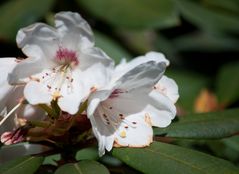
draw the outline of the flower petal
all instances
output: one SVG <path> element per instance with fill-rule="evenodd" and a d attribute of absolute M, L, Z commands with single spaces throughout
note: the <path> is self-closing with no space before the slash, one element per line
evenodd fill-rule
<path fill-rule="evenodd" d="M 106 68 L 102 63 L 94 63 L 93 65 L 88 68 L 80 74 L 81 78 L 78 80 L 82 81 L 83 85 L 84 89 L 85 87 L 85 93 L 87 98 L 90 92 L 94 92 L 95 90 L 104 88 L 109 84 L 111 77 L 111 70 L 110 68 Z"/>
<path fill-rule="evenodd" d="M 28 82 L 24 89 L 24 96 L 29 103 L 33 105 L 42 104 L 50 104 L 51 100 L 52 100 L 52 96 L 51 95 L 48 91 L 47 87 L 40 83 L 35 81 Z"/>
<path fill-rule="evenodd" d="M 68 43 L 72 49 L 75 48 L 84 48 L 93 47 L 94 43 L 93 33 L 90 27 L 86 21 L 77 13 L 69 12 L 60 12 L 55 15 L 55 25 L 57 29 L 64 41 Z"/>
<path fill-rule="evenodd" d="M 167 65 L 163 62 L 159 62 L 159 63 L 152 61 L 151 61 L 138 65 L 140 66 L 137 66 L 123 75 L 116 83 L 117 83 L 121 84 L 116 88 L 125 89 L 127 89 L 127 91 L 142 88 L 147 88 L 147 90 L 152 90 L 152 88 L 157 81 L 161 78 L 165 70 L 166 66 Z"/>
<path fill-rule="evenodd" d="M 119 79 L 123 75 L 127 72 L 133 69 L 141 64 L 146 63 L 152 61 L 154 61 L 158 63 L 160 62 L 164 62 L 168 67 L 169 63 L 169 62 L 162 53 L 156 52 L 149 52 L 144 56 L 140 56 L 135 58 L 129 62 L 125 62 L 127 61 L 123 59 L 120 64 L 116 66 L 115 70 L 114 75 L 115 80 Z"/>
<path fill-rule="evenodd" d="M 63 84 L 61 87 L 60 95 L 61 95 L 58 99 L 58 104 L 61 109 L 62 110 L 71 114 L 76 114 L 76 113 L 79 109 L 80 104 L 83 100 L 86 94 L 86 90 L 83 86 L 82 82 L 80 79 L 81 75 L 81 71 L 76 69 L 72 71 L 71 77 L 73 80 L 70 84 L 64 83 Z"/>
<path fill-rule="evenodd" d="M 42 60 L 37 58 L 29 58 L 22 60 L 20 63 L 19 62 L 8 76 L 8 80 L 9 84 L 15 85 L 18 84 L 26 83 L 29 79 L 28 78 L 32 75 L 41 72 L 44 66 Z"/>
<path fill-rule="evenodd" d="M 95 115 L 90 118 L 91 123 L 92 125 L 92 129 L 94 134 L 98 141 L 99 151 L 99 155 L 101 156 L 105 154 L 105 149 L 109 151 L 112 149 L 114 140 L 114 129 L 115 129 L 112 125 L 108 124 L 104 124 L 106 123 L 102 120 L 101 113 L 101 111 L 99 107 L 95 113 Z"/>
<path fill-rule="evenodd" d="M 106 67 L 112 70 L 113 72 L 113 67 L 114 63 L 112 59 L 105 53 L 100 49 L 96 47 L 92 47 L 90 48 L 82 49 L 79 56 L 80 56 L 80 69 L 84 70 L 88 68 L 90 66 L 95 63 L 101 63 Z"/>
<path fill-rule="evenodd" d="M 45 118 L 45 112 L 39 108 L 35 106 L 33 106 L 29 104 L 22 104 L 11 116 L 7 118 L 7 119 L 2 126 L 1 124 L 0 134 L 6 131 L 11 131 L 19 126 L 16 118 L 25 118 L 29 120 L 41 120 Z M 7 98 L 7 100 L 5 104 L 6 108 L 6 112 L 8 112 L 12 110 L 19 102 L 22 98 L 23 97 L 23 93 L 24 87 L 22 86 L 18 87 L 15 87 L 11 92 Z"/>
<path fill-rule="evenodd" d="M 45 24 L 41 23 L 37 23 L 24 28 L 23 28 L 18 31 L 16 40 L 18 45 L 28 57 L 40 58 L 45 61 L 49 63 L 53 63 L 53 58 L 54 60 L 55 53 L 59 45 L 59 35 L 54 28 Z M 37 52 L 34 51 L 37 50 Z"/>
<path fill-rule="evenodd" d="M 169 78 L 166 76 L 162 76 L 162 77 L 158 82 L 158 83 L 154 85 L 154 90 L 151 92 L 155 93 L 153 92 L 159 92 L 163 94 L 169 98 L 173 103 L 176 103 L 177 99 L 178 101 L 179 96 L 178 91 L 178 87 L 176 83 L 173 79 Z"/>
<path fill-rule="evenodd" d="M 115 142 L 114 146 L 119 147 L 144 147 L 149 145 L 153 140 L 153 131 L 151 126 L 148 122 L 147 118 L 145 118 L 143 117 L 143 113 L 139 113 L 137 114 L 131 115 L 126 117 L 125 119 L 120 125 L 115 133 Z M 132 123 L 132 125 L 128 125 L 127 122 Z"/>
<path fill-rule="evenodd" d="M 17 64 L 16 59 L 14 58 L 1 58 L 0 61 L 0 70 L 1 74 L 0 79 L 0 92 L 1 90 L 0 97 L 0 110 L 1 112 L 4 108 L 9 95 L 13 89 L 15 87 L 9 85 L 7 80 L 8 76 L 8 75 Z"/>

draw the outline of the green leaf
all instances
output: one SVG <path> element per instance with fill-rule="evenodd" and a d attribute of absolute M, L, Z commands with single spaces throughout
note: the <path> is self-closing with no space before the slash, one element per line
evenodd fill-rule
<path fill-rule="evenodd" d="M 43 162 L 43 165 L 52 165 L 57 166 L 57 163 L 55 163 L 61 159 L 61 155 L 59 154 L 55 154 L 53 155 L 46 156 Z"/>
<path fill-rule="evenodd" d="M 111 58 L 115 60 L 116 63 L 118 63 L 120 62 L 122 58 L 124 58 L 128 59 L 132 57 L 128 52 L 117 43 L 111 39 L 104 35 L 98 32 L 95 32 L 95 36 L 96 46 L 97 46 L 104 50 Z"/>
<path fill-rule="evenodd" d="M 154 131 L 155 135 L 164 135 L 167 137 L 181 138 L 198 139 L 214 139 L 226 137 L 234 135 L 234 134 L 239 132 L 239 109 L 231 109 L 225 111 L 208 113 L 187 115 L 180 118 L 178 122 L 173 123 L 169 126 L 166 128 L 155 128 Z"/>
<path fill-rule="evenodd" d="M 239 40 L 235 38 L 226 36 L 218 35 L 213 35 L 206 33 L 192 33 L 178 37 L 172 41 L 176 48 L 180 51 L 208 51 L 212 52 L 233 51 L 239 51 L 239 46 L 238 48 L 239 42 Z"/>
<path fill-rule="evenodd" d="M 22 174 L 20 173 L 32 174 L 37 170 L 42 163 L 44 159 L 43 157 L 27 156 L 25 156 L 2 164 L 0 167 L 1 174 Z"/>
<path fill-rule="evenodd" d="M 95 160 L 99 159 L 98 150 L 96 147 L 87 147 L 89 148 L 85 148 L 80 150 L 76 153 L 76 158 L 75 156 L 76 160 L 80 161 L 78 160 Z"/>
<path fill-rule="evenodd" d="M 179 87 L 179 93 L 180 97 L 177 103 L 180 106 L 187 111 L 193 111 L 194 109 L 194 104 L 195 100 L 199 94 L 201 90 L 205 88 L 208 80 L 204 76 L 190 72 L 184 71 L 180 70 L 182 71 L 166 71 L 166 75 L 170 76 L 169 77 L 174 79 Z"/>
<path fill-rule="evenodd" d="M 109 174 L 109 172 L 106 167 L 99 163 L 95 161 L 89 161 L 85 160 L 87 161 L 82 161 L 78 163 L 72 163 L 66 164 L 62 166 L 56 170 L 55 174 L 67 174 L 65 173 L 74 174 Z"/>
<path fill-rule="evenodd" d="M 239 14 L 239 5 L 238 0 L 226 0 L 228 1 L 222 0 L 204 0 L 204 4 L 212 8 L 217 8 L 225 11 L 232 12 L 236 14 Z"/>
<path fill-rule="evenodd" d="M 12 1 L 8 1 L 0 7 L 0 25 L 1 23 L 0 32 L 0 38 L 8 40 L 14 40 L 17 32 L 21 27 L 24 27 L 30 24 L 46 14 L 49 11 L 55 0 L 43 0 L 39 1 L 25 0 L 10 0 Z"/>
<path fill-rule="evenodd" d="M 204 6 L 203 5 L 203 4 L 198 3 L 201 1 L 182 0 L 180 1 L 175 1 L 181 12 L 183 16 L 193 24 L 194 24 L 203 29 L 205 29 L 209 31 L 217 31 L 217 30 L 233 32 L 238 32 L 239 28 L 239 20 L 238 15 L 219 9 L 211 8 Z"/>
<path fill-rule="evenodd" d="M 0 150 L 0 163 L 2 163 L 8 161 L 13 160 L 19 157 L 27 156 L 35 154 L 43 153 L 52 149 L 51 147 L 45 145 L 37 144 L 33 144 L 25 142 L 21 143 L 19 143 L 10 145 L 2 146 Z"/>
<path fill-rule="evenodd" d="M 153 28 L 158 27 L 163 28 L 167 27 L 174 26 L 178 23 L 178 18 L 176 10 L 174 5 L 171 0 L 162 0 L 158 1 L 152 0 L 129 0 L 125 1 L 119 0 L 104 0 L 98 1 L 100 0 L 78 0 L 79 4 L 81 5 L 89 11 L 94 15 L 106 21 L 115 26 L 122 28 Z M 106 12 L 107 9 L 107 14 Z"/>
<path fill-rule="evenodd" d="M 174 145 L 167 144 L 156 142 L 145 148 L 115 148 L 113 151 L 113 156 L 117 157 L 128 165 L 138 170 L 143 173 L 150 174 L 176 174 L 174 173 L 181 174 L 224 174 L 226 173 L 235 174 L 239 172 L 239 169 L 227 161 L 205 154 L 197 151 L 191 150 Z"/>
<path fill-rule="evenodd" d="M 239 79 L 237 75 L 239 72 L 239 62 L 234 62 L 223 66 L 220 70 L 217 78 L 216 87 L 216 93 L 218 97 L 220 103 L 226 106 L 230 104 L 231 104 L 239 99 Z"/>
<path fill-rule="evenodd" d="M 225 144 L 231 148 L 239 153 L 239 136 L 235 136 L 233 137 L 227 138 L 222 140 Z"/>

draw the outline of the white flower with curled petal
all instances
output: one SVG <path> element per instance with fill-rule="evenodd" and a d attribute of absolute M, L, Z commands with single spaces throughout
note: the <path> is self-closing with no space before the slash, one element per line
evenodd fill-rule
<path fill-rule="evenodd" d="M 94 41 L 93 34 L 90 27 L 84 19 L 79 14 L 70 12 L 60 12 L 55 15 L 55 28 L 42 23 L 36 23 L 20 30 L 17 35 L 17 44 L 28 57 L 17 65 L 9 76 L 9 84 L 15 84 L 26 83 L 24 91 L 24 95 L 30 104 L 50 104 L 51 100 L 56 100 L 61 110 L 73 114 L 77 113 L 80 105 L 90 93 L 92 88 L 97 88 L 105 85 L 109 81 L 111 68 L 113 64 L 112 60 L 102 51 L 94 46 Z"/>
<path fill-rule="evenodd" d="M 94 92 L 89 99 L 87 113 L 92 124 L 92 128 L 99 144 L 99 154 L 102 155 L 105 153 L 105 149 L 109 151 L 112 149 L 113 145 L 117 146 L 142 147 L 147 146 L 152 142 L 153 133 L 152 126 L 164 127 L 167 126 L 176 115 L 176 109 L 172 102 L 165 96 L 160 93 L 157 94 L 161 97 L 161 101 L 157 101 L 149 95 L 152 90 L 154 85 L 159 81 L 165 70 L 167 62 L 168 61 L 156 59 L 160 61 L 152 60 L 148 60 L 143 57 L 139 59 L 132 60 L 137 63 L 128 63 L 127 68 L 128 72 L 119 76 L 113 76 L 113 81 L 107 88 Z M 160 58 L 161 55 L 153 53 L 155 58 Z"/>

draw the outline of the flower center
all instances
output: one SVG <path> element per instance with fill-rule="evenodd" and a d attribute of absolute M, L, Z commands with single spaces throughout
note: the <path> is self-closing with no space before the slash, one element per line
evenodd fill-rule
<path fill-rule="evenodd" d="M 60 47 L 59 48 L 56 53 L 55 58 L 57 61 L 58 62 L 61 64 L 67 64 L 73 66 L 77 65 L 79 64 L 79 60 L 78 60 L 76 51 L 70 50 L 66 48 Z"/>

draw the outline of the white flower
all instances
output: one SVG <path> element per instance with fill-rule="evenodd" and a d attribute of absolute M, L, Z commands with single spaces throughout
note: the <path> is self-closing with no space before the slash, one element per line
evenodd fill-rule
<path fill-rule="evenodd" d="M 14 68 L 19 62 L 20 61 L 14 58 L 0 58 L 0 69 L 1 73 L 0 82 L 0 91 L 1 89 L 0 98 L 0 115 L 4 118 L 1 120 L 0 129 L 0 134 L 1 134 L 6 131 L 11 131 L 19 126 L 17 120 L 19 118 L 23 118 L 32 120 L 36 119 L 40 120 L 40 119 L 44 118 L 45 114 L 44 111 L 41 110 L 28 104 L 22 104 L 20 103 L 23 97 L 23 86 L 13 86 L 9 85 L 7 79 L 8 75 Z"/>
<path fill-rule="evenodd" d="M 42 23 L 36 23 L 20 30 L 17 35 L 17 44 L 28 57 L 17 65 L 9 76 L 9 80 L 10 84 L 27 83 L 24 90 L 24 95 L 30 104 L 49 104 L 53 100 L 57 100 L 59 106 L 62 110 L 72 114 L 77 113 L 81 102 L 83 102 L 89 95 L 92 89 L 98 88 L 104 85 L 108 82 L 111 69 L 113 64 L 111 59 L 102 51 L 94 46 L 94 40 L 92 31 L 87 23 L 79 14 L 70 12 L 62 12 L 55 15 L 55 28 Z"/>
<path fill-rule="evenodd" d="M 121 72 L 126 71 L 127 73 L 115 74 L 112 79 L 112 83 L 104 89 L 96 91 L 90 96 L 87 114 L 92 124 L 92 128 L 99 144 L 99 151 L 100 155 L 104 154 L 106 148 L 109 152 L 113 146 L 117 146 L 141 147 L 148 146 L 152 141 L 153 133 L 152 126 L 164 127 L 168 126 L 176 114 L 176 109 L 172 101 L 166 96 L 159 92 L 151 96 L 152 89 L 162 76 L 168 62 L 163 56 L 164 55 L 153 52 L 132 61 L 127 64 L 122 64 L 117 67 L 115 72 Z"/>

